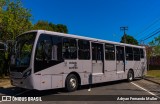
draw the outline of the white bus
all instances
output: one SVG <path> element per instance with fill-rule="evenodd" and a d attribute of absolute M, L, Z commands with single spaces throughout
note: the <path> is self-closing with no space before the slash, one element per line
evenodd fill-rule
<path fill-rule="evenodd" d="M 142 77 L 146 72 L 147 67 L 146 62 L 146 52 L 144 46 L 140 46 L 132 45 L 121 43 L 97 39 L 74 35 L 62 33 L 48 31 L 42 30 L 36 30 L 32 31 L 26 32 L 16 38 L 15 47 L 14 51 L 11 57 L 10 73 L 11 83 L 12 85 L 28 89 L 32 89 L 43 90 L 50 89 L 61 88 L 65 87 L 68 91 L 73 91 L 77 90 L 78 86 L 82 85 L 99 83 L 104 82 L 113 81 L 117 80 L 128 79 L 128 81 L 132 81 L 136 77 Z"/>

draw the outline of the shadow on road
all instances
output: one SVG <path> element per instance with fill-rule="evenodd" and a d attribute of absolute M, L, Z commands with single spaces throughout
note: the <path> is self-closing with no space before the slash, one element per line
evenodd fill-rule
<path fill-rule="evenodd" d="M 5 95 L 13 96 L 14 95 L 23 91 L 23 90 L 17 87 L 7 87 L 9 88 L 0 87 L 0 94 Z"/>
<path fill-rule="evenodd" d="M 0 87 L 0 94 L 4 95 L 13 96 L 18 96 L 33 97 L 37 97 L 49 95 L 57 95 L 62 93 L 65 94 L 70 94 L 63 88 L 58 89 L 46 90 L 41 91 L 35 90 L 29 90 L 16 87 L 12 87 L 6 88 Z M 80 87 L 79 90 L 82 90 L 87 89 L 91 87 L 92 88 L 102 87 L 105 86 L 114 85 L 122 83 L 129 83 L 125 81 L 127 80 L 122 80 L 120 81 L 115 81 L 102 83 L 96 84 L 90 85 L 92 86 L 88 85 L 85 85 Z M 138 80 L 140 79 L 135 79 Z"/>
<path fill-rule="evenodd" d="M 88 85 L 81 86 L 80 90 L 87 89 L 91 87 L 92 88 L 102 87 L 105 86 L 114 85 L 122 83 L 130 83 L 126 80 L 116 80 L 118 81 L 113 81 L 100 83 L 96 84 Z M 135 80 L 134 78 L 134 81 L 141 80 L 140 78 L 136 78 Z"/>
<path fill-rule="evenodd" d="M 62 89 L 58 89 L 46 90 L 40 91 L 36 90 L 32 90 L 24 89 L 16 87 L 12 87 L 6 88 L 0 87 L 0 93 L 1 95 L 14 96 L 23 96 L 32 97 L 36 97 L 48 95 L 62 93 L 62 92 L 65 93 L 65 90 L 61 88 Z"/>

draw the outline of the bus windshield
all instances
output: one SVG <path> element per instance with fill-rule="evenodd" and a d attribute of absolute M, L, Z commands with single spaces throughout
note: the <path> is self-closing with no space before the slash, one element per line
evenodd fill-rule
<path fill-rule="evenodd" d="M 11 60 L 11 66 L 12 66 L 16 67 L 17 70 L 17 67 L 26 67 L 26 68 L 29 67 L 31 56 L 32 51 L 32 47 L 33 47 L 36 35 L 36 32 L 30 32 L 32 33 L 27 33 L 19 36 L 16 38 L 14 52 L 12 53 Z M 13 69 L 15 69 L 14 67 Z"/>

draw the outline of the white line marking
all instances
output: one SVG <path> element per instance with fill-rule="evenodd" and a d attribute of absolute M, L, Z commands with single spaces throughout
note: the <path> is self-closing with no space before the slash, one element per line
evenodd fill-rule
<path fill-rule="evenodd" d="M 160 97 L 153 93 L 142 87 L 132 82 L 130 83 L 132 84 L 139 88 L 143 90 L 156 97 L 160 99 Z"/>
<path fill-rule="evenodd" d="M 30 91 L 32 90 L 28 90 L 24 91 L 13 96 L 17 96 L 29 91 Z"/>

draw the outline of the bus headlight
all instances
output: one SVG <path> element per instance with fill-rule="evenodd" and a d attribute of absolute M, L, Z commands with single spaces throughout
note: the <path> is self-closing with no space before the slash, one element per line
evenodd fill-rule
<path fill-rule="evenodd" d="M 26 78 L 31 75 L 31 69 L 29 70 L 28 71 L 24 73 L 23 78 Z"/>

